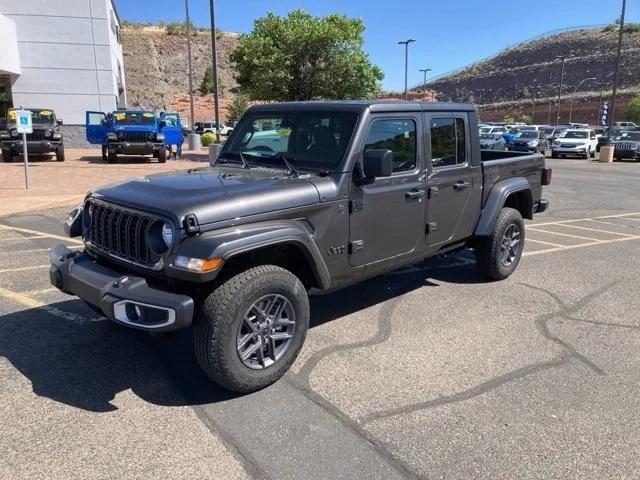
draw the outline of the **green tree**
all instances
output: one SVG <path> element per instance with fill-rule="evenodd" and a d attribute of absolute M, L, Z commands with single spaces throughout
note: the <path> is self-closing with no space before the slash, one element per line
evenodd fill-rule
<path fill-rule="evenodd" d="M 626 119 L 640 125 L 640 96 L 636 96 L 632 98 L 628 105 L 626 115 Z"/>
<path fill-rule="evenodd" d="M 248 99 L 246 95 L 242 94 L 239 94 L 234 97 L 229 106 L 227 110 L 227 114 L 226 119 L 227 124 L 231 125 L 235 124 L 244 113 L 249 105 Z"/>
<path fill-rule="evenodd" d="M 204 95 L 213 93 L 213 69 L 210 65 L 205 71 L 204 75 L 199 88 L 200 93 Z M 218 81 L 218 87 L 220 94 L 224 93 L 224 86 L 220 79 Z"/>
<path fill-rule="evenodd" d="M 254 21 L 254 27 L 251 33 L 240 36 L 237 47 L 231 54 L 231 60 L 236 64 L 238 85 L 252 99 L 267 101 L 325 99 L 368 98 L 379 92 L 383 73 L 379 67 L 371 63 L 367 55 L 362 49 L 364 26 L 363 21 L 336 14 L 316 18 L 304 10 L 297 9 L 282 17 L 271 13 Z"/>
<path fill-rule="evenodd" d="M 524 114 L 519 116 L 519 121 L 527 124 L 531 124 L 533 121 L 532 117 L 529 115 Z"/>

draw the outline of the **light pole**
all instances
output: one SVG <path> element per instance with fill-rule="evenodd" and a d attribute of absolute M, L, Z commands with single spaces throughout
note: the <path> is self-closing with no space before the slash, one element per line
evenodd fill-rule
<path fill-rule="evenodd" d="M 399 43 L 397 44 L 404 45 L 405 47 L 405 78 L 404 99 L 408 101 L 408 50 L 409 44 L 415 42 L 415 40 L 413 39 L 407 39 L 409 40 L 397 42 Z"/>
<path fill-rule="evenodd" d="M 194 102 L 193 83 L 192 60 L 191 37 L 191 23 L 189 9 L 189 0 L 185 0 L 186 22 L 187 42 L 188 64 L 188 80 L 189 90 L 190 112 L 190 117 L 189 121 L 191 130 L 191 134 L 193 134 L 193 127 L 195 119 L 194 114 Z M 192 151 L 195 146 L 193 137 L 190 135 L 189 147 Z"/>
<path fill-rule="evenodd" d="M 424 76 L 423 85 L 423 93 L 426 93 L 427 87 L 426 89 L 427 81 L 427 72 L 431 71 L 430 67 L 425 69 L 421 69 L 418 71 L 423 72 Z"/>
<path fill-rule="evenodd" d="M 601 124 L 601 118 L 600 120 L 602 109 L 602 102 L 605 82 L 599 82 L 600 86 L 600 91 L 596 121 L 596 125 L 600 126 Z"/>
<path fill-rule="evenodd" d="M 556 125 L 560 124 L 559 123 L 560 115 L 560 108 L 561 96 L 563 85 L 563 81 L 564 73 L 565 69 L 566 57 L 563 56 L 562 59 L 561 74 L 558 92 L 557 106 Z"/>
<path fill-rule="evenodd" d="M 531 118 L 532 120 L 532 124 L 535 124 L 535 117 L 536 97 L 536 92 L 539 87 L 540 86 L 534 86 L 533 89 L 533 93 L 532 110 L 532 114 Z"/>
<path fill-rule="evenodd" d="M 619 32 L 615 70 L 612 94 L 611 101 L 610 114 L 608 120 L 608 125 L 610 126 L 614 123 L 615 119 L 615 106 L 618 82 L 619 80 L 619 69 L 621 57 L 621 52 L 623 37 L 624 24 L 625 18 L 626 4 L 626 0 L 622 0 L 622 11 L 620 19 Z"/>
<path fill-rule="evenodd" d="M 217 57 L 217 40 L 216 35 L 215 12 L 215 0 L 210 0 L 210 10 L 211 30 L 212 52 L 213 85 L 214 109 L 216 128 L 216 143 L 220 143 L 220 132 L 219 109 L 218 82 Z"/>
<path fill-rule="evenodd" d="M 582 80 L 578 83 L 573 92 L 571 97 L 570 110 L 569 119 L 569 123 L 573 122 L 572 121 L 572 118 L 574 102 L 576 93 L 580 86 L 587 81 L 596 80 L 596 78 L 594 77 L 590 77 Z"/>

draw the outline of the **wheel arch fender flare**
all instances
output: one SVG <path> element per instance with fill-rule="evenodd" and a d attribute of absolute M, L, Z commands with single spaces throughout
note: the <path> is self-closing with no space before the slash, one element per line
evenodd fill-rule
<path fill-rule="evenodd" d="M 523 200 L 518 203 L 517 208 L 525 219 L 532 219 L 533 213 L 533 197 L 530 184 L 526 178 L 522 177 L 514 177 L 497 182 L 490 191 L 482 211 L 474 232 L 475 236 L 487 236 L 491 235 L 495 227 L 498 216 L 510 197 L 515 194 L 518 194 L 518 198 Z"/>
<path fill-rule="evenodd" d="M 177 247 L 176 254 L 195 258 L 210 258 L 219 257 L 224 259 L 225 263 L 241 255 L 270 247 L 290 245 L 297 247 L 304 255 L 311 271 L 318 285 L 323 289 L 329 288 L 330 282 L 330 272 L 311 234 L 302 220 L 275 220 L 255 223 L 206 232 L 186 239 Z"/>

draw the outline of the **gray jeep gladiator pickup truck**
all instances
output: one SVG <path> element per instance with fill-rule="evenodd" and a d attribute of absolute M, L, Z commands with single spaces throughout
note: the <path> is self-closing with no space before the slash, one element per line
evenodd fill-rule
<path fill-rule="evenodd" d="M 64 161 L 65 157 L 62 127 L 62 120 L 56 118 L 55 112 L 51 109 L 33 108 L 28 108 L 32 113 L 33 132 L 26 135 L 28 155 L 34 154 L 38 155 L 54 153 L 57 161 Z M 17 132 L 16 125 L 16 113 L 18 109 L 13 108 L 8 111 L 8 119 L 5 131 L 0 131 L 0 147 L 4 161 L 9 163 L 23 154 L 23 140 L 22 135 Z"/>
<path fill-rule="evenodd" d="M 545 210 L 549 203 L 542 198 L 542 186 L 550 183 L 551 174 L 542 155 L 480 150 L 477 113 L 472 105 L 440 103 L 353 101 L 345 102 L 298 102 L 252 106 L 244 115 L 211 167 L 159 174 L 97 188 L 71 214 L 65 227 L 70 236 L 83 236 L 84 252 L 72 251 L 61 245 L 50 250 L 50 282 L 63 292 L 79 296 L 107 318 L 133 328 L 162 333 L 194 325 L 195 352 L 200 365 L 212 380 L 233 391 L 250 392 L 271 384 L 287 371 L 302 347 L 310 320 L 309 294 L 331 291 L 433 256 L 472 247 L 481 275 L 493 280 L 506 279 L 516 268 L 523 250 L 525 234 L 523 219 Z"/>

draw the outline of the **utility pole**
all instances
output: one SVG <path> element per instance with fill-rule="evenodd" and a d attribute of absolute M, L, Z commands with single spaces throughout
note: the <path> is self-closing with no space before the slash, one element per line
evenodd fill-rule
<path fill-rule="evenodd" d="M 535 124 L 535 117 L 536 97 L 536 92 L 537 88 L 540 88 L 538 86 L 534 86 L 533 89 L 533 94 L 532 113 L 532 117 L 531 115 L 532 120 L 532 124 Z"/>
<path fill-rule="evenodd" d="M 218 80 L 217 57 L 217 41 L 216 34 L 215 11 L 215 0 L 210 0 L 211 37 L 212 45 L 212 62 L 214 109 L 216 128 L 216 143 L 220 143 L 220 130 L 219 107 Z"/>
<path fill-rule="evenodd" d="M 626 4 L 626 0 L 622 0 L 622 10 L 620 19 L 619 32 L 615 70 L 612 94 L 611 101 L 610 112 L 608 122 L 610 127 L 615 121 L 615 106 L 617 90 L 619 79 L 619 70 L 621 57 L 621 53 L 623 38 L 623 34 L 625 18 Z"/>
<path fill-rule="evenodd" d="M 415 42 L 415 40 L 413 39 L 407 39 L 409 40 L 397 42 L 399 43 L 397 44 L 404 45 L 405 47 L 405 73 L 404 86 L 405 84 L 404 91 L 404 99 L 408 101 L 408 50 L 409 44 Z"/>
<path fill-rule="evenodd" d="M 561 97 L 563 85 L 563 81 L 564 73 L 565 69 L 566 57 L 563 56 L 562 59 L 561 74 L 558 92 L 557 106 L 556 125 L 560 124 L 559 123 L 560 117 L 560 109 Z"/>
<path fill-rule="evenodd" d="M 194 117 L 194 106 L 193 83 L 192 60 L 191 37 L 191 23 L 189 9 L 189 0 L 185 0 L 186 22 L 187 42 L 188 64 L 188 79 L 189 89 L 190 111 L 190 123 L 193 127 Z"/>
<path fill-rule="evenodd" d="M 600 94 L 599 98 L 597 115 L 596 120 L 596 125 L 600 126 L 601 124 L 601 118 L 600 120 L 602 109 L 602 104 L 604 88 L 605 83 L 604 82 L 600 82 Z"/>
<path fill-rule="evenodd" d="M 425 69 L 420 69 L 419 71 L 424 73 L 423 88 L 423 93 L 426 93 L 427 87 L 427 72 L 431 71 L 430 67 Z"/>

